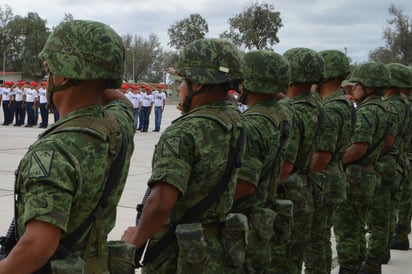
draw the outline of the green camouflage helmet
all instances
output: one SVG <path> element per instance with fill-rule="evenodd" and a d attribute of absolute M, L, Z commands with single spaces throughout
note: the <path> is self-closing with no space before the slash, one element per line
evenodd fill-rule
<path fill-rule="evenodd" d="M 38 56 L 47 61 L 50 72 L 60 77 L 79 80 L 105 79 L 110 80 L 108 88 L 119 88 L 122 82 L 124 70 L 125 50 L 121 37 L 111 28 L 103 23 L 91 21 L 77 20 L 60 23 L 49 37 L 43 49 Z"/>
<path fill-rule="evenodd" d="M 285 52 L 284 55 L 289 62 L 291 70 L 291 78 L 290 83 L 314 83 L 318 82 L 323 78 L 324 64 L 323 58 L 315 51 L 307 48 L 294 48 Z"/>
<path fill-rule="evenodd" d="M 274 52 L 266 50 L 256 50 L 248 52 L 244 55 L 242 64 L 244 75 L 243 86 L 252 93 L 258 93 L 273 94 L 287 90 L 290 78 L 290 70 L 288 61 L 280 55 Z"/>
<path fill-rule="evenodd" d="M 209 38 L 203 38 L 195 41 L 186 46 L 180 54 L 175 70 L 177 74 L 192 81 L 192 82 L 202 84 L 217 84 L 226 83 L 243 79 L 243 74 L 241 68 L 241 55 L 238 49 L 231 43 L 227 40 L 223 39 Z"/>
<path fill-rule="evenodd" d="M 359 83 L 365 87 L 389 87 L 391 81 L 390 74 L 388 70 L 383 63 L 379 62 L 367 62 L 356 67 L 353 72 L 349 81 Z"/>
<path fill-rule="evenodd" d="M 390 63 L 385 65 L 389 71 L 391 79 L 391 85 L 392 87 L 405 88 L 412 88 L 412 71 L 406 66 L 402 64 L 398 63 Z"/>
<path fill-rule="evenodd" d="M 331 79 L 340 78 L 345 79 L 346 77 L 350 72 L 350 68 L 349 61 L 345 54 L 343 52 L 336 50 L 323 50 L 325 51 L 320 51 L 319 53 L 323 58 L 325 65 L 325 69 L 323 73 L 323 78 L 326 79 Z"/>

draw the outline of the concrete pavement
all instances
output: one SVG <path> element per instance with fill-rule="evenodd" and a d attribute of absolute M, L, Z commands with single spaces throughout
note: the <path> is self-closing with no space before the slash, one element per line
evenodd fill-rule
<path fill-rule="evenodd" d="M 140 202 L 146 190 L 146 184 L 151 172 L 151 163 L 153 150 L 163 130 L 176 118 L 180 115 L 178 111 L 173 103 L 168 103 L 164 109 L 162 127 L 160 133 L 151 131 L 154 127 L 154 113 L 152 113 L 149 128 L 149 132 L 145 133 L 137 132 L 134 137 L 135 149 L 132 159 L 129 174 L 124 191 L 118 206 L 118 216 L 115 227 L 109 235 L 109 239 L 118 240 L 127 226 L 134 225 L 136 213 L 135 207 L 137 202 Z M 8 126 L 0 126 L 0 231 L 0 235 L 4 235 L 13 216 L 13 198 L 14 172 L 17 168 L 20 160 L 24 155 L 31 144 L 35 141 L 39 133 L 45 129 L 34 128 L 14 127 L 10 125 Z M 392 250 L 392 258 L 389 264 L 383 266 L 383 274 L 388 273 L 405 274 L 412 273 L 412 251 L 396 251 Z M 1 109 L 0 118 L 0 124 L 3 120 L 3 112 Z M 338 267 L 335 267 L 331 273 L 338 273 Z M 333 252 L 336 262 L 336 250 L 334 248 Z M 51 114 L 49 121 L 54 121 Z M 333 248 L 335 245 L 334 239 L 332 239 Z M 412 242 L 412 237 L 410 236 L 411 244 Z"/>

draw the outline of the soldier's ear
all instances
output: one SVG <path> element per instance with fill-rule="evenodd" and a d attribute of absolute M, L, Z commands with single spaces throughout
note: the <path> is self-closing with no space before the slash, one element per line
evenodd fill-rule
<path fill-rule="evenodd" d="M 194 91 L 198 91 L 202 89 L 203 85 L 201 84 L 195 83 L 190 84 L 192 85 L 193 92 Z"/>

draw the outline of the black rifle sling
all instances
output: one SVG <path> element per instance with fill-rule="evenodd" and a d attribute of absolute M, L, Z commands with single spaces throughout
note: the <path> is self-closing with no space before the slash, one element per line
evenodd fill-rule
<path fill-rule="evenodd" d="M 196 220 L 209 208 L 218 201 L 222 193 L 224 193 L 227 188 L 233 169 L 239 165 L 244 139 L 243 129 L 239 127 L 240 133 L 236 145 L 230 152 L 224 173 L 218 182 L 210 192 L 198 203 L 187 211 L 183 217 L 166 232 L 159 240 L 157 244 L 148 248 L 143 259 L 143 265 L 144 265 L 151 261 L 175 239 L 175 229 L 178 224 L 189 223 Z M 140 265 L 139 261 L 135 261 L 136 265 Z"/>
<path fill-rule="evenodd" d="M 54 256 L 57 258 L 63 258 L 68 255 L 68 253 L 77 241 L 84 233 L 96 219 L 99 215 L 107 206 L 107 201 L 111 191 L 112 191 L 117 184 L 120 179 L 121 175 L 121 171 L 125 161 L 126 157 L 126 150 L 127 146 L 125 138 L 123 136 L 121 147 L 118 156 L 114 159 L 112 164 L 109 170 L 107 181 L 99 202 L 95 208 L 91 213 L 80 226 L 66 237 L 60 241 L 58 248 Z"/>

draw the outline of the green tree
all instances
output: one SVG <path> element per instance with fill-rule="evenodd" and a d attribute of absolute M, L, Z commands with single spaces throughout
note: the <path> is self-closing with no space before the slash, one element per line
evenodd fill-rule
<path fill-rule="evenodd" d="M 248 49 L 270 49 L 270 46 L 280 42 L 277 34 L 279 30 L 283 26 L 280 14 L 280 12 L 275 11 L 274 6 L 265 3 L 261 4 L 256 2 L 245 9 L 242 13 L 236 15 L 229 19 L 230 29 L 221 34 L 220 37 L 229 39 L 236 45 L 240 47 L 244 46 Z"/>
<path fill-rule="evenodd" d="M 4 10 L 0 5 L 0 58 L 1 62 L 0 64 L 4 64 L 4 69 L 8 71 L 10 71 L 14 70 L 13 65 L 12 59 L 8 57 L 10 56 L 12 45 L 11 47 L 8 25 L 9 23 L 14 17 L 13 13 L 11 9 L 8 5 L 5 5 Z"/>
<path fill-rule="evenodd" d="M 174 23 L 168 30 L 168 34 L 170 39 L 168 45 L 173 47 L 179 51 L 183 49 L 185 46 L 194 41 L 205 37 L 206 33 L 208 33 L 208 25 L 205 19 L 199 14 L 191 14 L 190 17 Z"/>
<path fill-rule="evenodd" d="M 42 49 L 46 41 L 49 34 L 49 30 L 46 26 L 46 21 L 39 17 L 38 13 L 29 12 L 27 17 L 15 16 L 13 20 L 9 22 L 8 26 L 10 42 L 12 50 L 10 52 L 10 58 L 12 58 L 14 69 L 23 72 L 24 77 L 38 80 L 42 78 L 44 74 L 43 67 L 43 61 L 39 59 L 37 55 Z"/>
<path fill-rule="evenodd" d="M 386 45 L 383 47 L 379 47 L 369 52 L 369 59 L 372 61 L 378 61 L 386 63 L 395 62 L 401 63 L 407 65 L 412 64 L 412 40 L 411 17 L 404 15 L 402 8 L 398 8 L 392 3 L 388 9 L 391 16 L 391 18 L 387 20 L 388 25 L 384 30 L 383 35 Z"/>
<path fill-rule="evenodd" d="M 149 38 L 145 39 L 142 37 L 137 35 L 133 36 L 129 34 L 123 37 L 123 42 L 126 49 L 125 75 L 125 79 L 132 80 L 133 78 L 136 82 L 141 81 L 147 81 L 148 78 L 153 78 L 153 75 L 161 75 L 161 72 L 157 71 L 156 64 L 161 61 L 162 47 L 161 49 L 158 36 L 154 34 L 150 34 Z"/>

